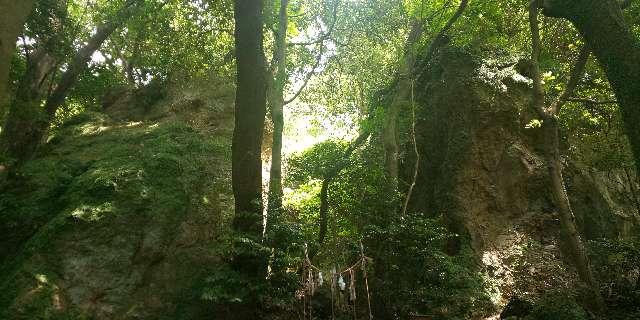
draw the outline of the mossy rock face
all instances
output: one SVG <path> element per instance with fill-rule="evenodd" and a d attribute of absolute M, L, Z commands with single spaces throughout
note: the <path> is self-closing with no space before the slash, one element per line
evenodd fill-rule
<path fill-rule="evenodd" d="M 174 115 L 162 117 L 156 110 L 153 121 L 142 118 L 133 122 L 122 117 L 116 120 L 102 113 L 84 113 L 66 122 L 38 156 L 20 172 L 20 177 L 3 188 L 0 203 L 0 319 L 178 319 L 178 315 L 194 318 L 206 311 L 207 306 L 199 302 L 197 288 L 210 271 L 220 265 L 222 244 L 227 235 L 232 202 L 228 173 L 230 165 L 230 129 L 219 119 L 231 119 L 227 110 L 207 110 L 207 116 L 218 121 L 207 126 L 199 126 Z M 176 102 L 167 97 L 155 110 L 170 109 Z M 195 112 L 204 115 L 201 104 Z M 181 110 L 182 114 L 188 114 L 192 110 Z"/>
<path fill-rule="evenodd" d="M 531 80 L 518 73 L 517 58 L 499 57 L 494 53 L 474 54 L 464 49 L 445 46 L 425 67 L 416 82 L 416 102 L 419 107 L 416 111 L 416 136 L 420 158 L 420 170 L 409 210 L 445 219 L 451 231 L 468 238 L 488 277 L 494 280 L 500 292 L 495 302 L 505 304 L 513 294 L 527 299 L 541 296 L 545 291 L 560 288 L 569 290 L 578 286 L 575 274 L 563 257 L 558 215 L 549 190 L 550 183 L 543 152 L 547 142 L 542 139 L 541 130 L 534 125 L 535 115 L 531 107 Z M 616 181 L 622 178 L 579 166 L 566 157 L 565 180 L 579 228 L 586 239 L 614 238 L 632 234 L 637 210 L 629 199 L 625 199 Z M 405 137 L 404 181 L 411 181 L 415 158 L 411 139 Z"/>

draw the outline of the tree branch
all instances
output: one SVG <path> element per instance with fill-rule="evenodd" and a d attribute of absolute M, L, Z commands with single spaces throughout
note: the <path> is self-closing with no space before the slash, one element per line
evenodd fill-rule
<path fill-rule="evenodd" d="M 578 102 L 590 104 L 595 105 L 597 105 L 618 104 L 618 100 L 605 100 L 599 101 L 594 99 L 584 98 L 570 97 L 572 98 L 566 98 L 565 101 L 570 102 Z"/>
<path fill-rule="evenodd" d="M 290 98 L 284 101 L 285 106 L 291 103 L 297 99 L 305 88 L 306 88 L 310 80 L 315 74 L 317 69 L 320 65 L 324 51 L 324 47 L 321 43 L 320 47 L 321 46 L 320 50 L 316 58 L 316 61 L 310 72 L 305 76 L 304 81 L 302 85 L 294 95 Z"/>
<path fill-rule="evenodd" d="M 132 15 L 137 7 L 142 4 L 145 0 L 128 0 L 125 4 L 116 14 L 111 21 L 108 21 L 98 27 L 96 33 L 89 40 L 85 46 L 78 50 L 72 61 L 69 64 L 67 71 L 62 75 L 61 79 L 56 88 L 47 100 L 45 104 L 45 109 L 49 117 L 53 118 L 57 110 L 64 102 L 69 90 L 75 83 L 78 77 L 87 67 L 88 62 L 95 51 L 99 49 L 106 39 Z"/>
<path fill-rule="evenodd" d="M 289 42 L 287 46 L 306 46 L 318 44 L 322 44 L 331 36 L 336 25 L 338 19 L 337 14 L 338 8 L 340 1 L 336 0 L 334 5 L 333 12 L 333 17 L 332 22 L 327 31 L 322 33 L 316 40 L 305 42 Z"/>
<path fill-rule="evenodd" d="M 414 81 L 411 84 L 411 96 L 412 118 L 412 132 L 411 130 L 414 152 L 416 157 L 414 165 L 414 170 L 413 175 L 412 182 L 407 192 L 401 213 L 401 217 L 405 215 L 413 192 L 413 190 L 416 184 L 419 171 L 420 161 L 420 155 L 417 144 L 416 135 L 416 121 L 415 108 L 414 85 Z"/>
<path fill-rule="evenodd" d="M 532 38 L 531 65 L 531 75 L 533 82 L 533 107 L 538 113 L 540 117 L 544 119 L 548 117 L 548 114 L 545 109 L 545 94 L 542 85 L 542 79 L 539 65 L 540 53 L 541 49 L 540 44 L 540 33 L 538 17 L 540 1 L 538 0 L 531 0 L 529 8 L 529 21 Z"/>
<path fill-rule="evenodd" d="M 319 52 L 316 58 L 316 61 L 312 69 L 305 77 L 304 81 L 302 85 L 296 93 L 290 98 L 284 101 L 284 106 L 289 104 L 296 100 L 307 86 L 310 80 L 315 74 L 317 69 L 320 65 L 325 50 L 324 43 L 329 37 L 332 34 L 337 22 L 338 18 L 338 7 L 340 2 L 341 1 L 337 0 L 334 5 L 333 12 L 333 19 L 331 24 L 328 30 L 321 35 L 320 38 L 315 41 L 319 46 Z"/>
<path fill-rule="evenodd" d="M 440 45 L 445 36 L 457 21 L 462 15 L 466 9 L 468 5 L 470 0 L 461 0 L 457 10 L 456 11 L 453 16 L 449 19 L 445 25 L 438 33 L 427 49 L 423 60 L 426 64 L 430 61 L 433 55 Z"/>
<path fill-rule="evenodd" d="M 554 115 L 556 115 L 568 100 L 573 94 L 584 74 L 586 65 L 590 56 L 591 52 L 588 46 L 584 45 L 580 51 L 578 57 L 573 66 L 571 71 L 569 80 L 566 87 L 564 91 L 561 95 L 550 107 L 548 112 Z"/>

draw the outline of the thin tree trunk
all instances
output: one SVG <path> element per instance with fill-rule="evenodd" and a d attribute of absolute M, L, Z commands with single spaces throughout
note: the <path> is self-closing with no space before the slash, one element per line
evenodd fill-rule
<path fill-rule="evenodd" d="M 545 94 L 542 83 L 539 61 L 541 49 L 538 16 L 539 9 L 537 0 L 532 0 L 529 11 L 530 27 L 532 35 L 532 57 L 533 101 L 534 107 L 543 120 L 542 128 L 545 135 L 546 147 L 545 158 L 551 181 L 551 192 L 554 203 L 559 213 L 561 228 L 570 251 L 568 255 L 576 269 L 580 278 L 589 288 L 595 303 L 595 310 L 599 315 L 603 315 L 607 312 L 600 290 L 599 285 L 593 273 L 587 251 L 576 226 L 575 219 L 565 187 L 562 172 L 562 163 L 560 153 L 560 145 L 558 118 L 558 114 L 562 107 L 572 95 L 584 74 L 585 67 L 590 54 L 589 47 L 584 47 L 571 71 L 570 77 L 565 90 L 558 99 L 548 107 L 545 104 Z"/>
<path fill-rule="evenodd" d="M 545 16 L 564 18 L 572 22 L 584 38 L 603 68 L 615 93 L 621 109 L 625 130 L 630 142 L 634 156 L 637 169 L 640 165 L 640 63 L 640 43 L 633 33 L 624 19 L 621 7 L 630 5 L 628 1 L 621 4 L 614 0 L 545 0 L 543 3 Z"/>
<path fill-rule="evenodd" d="M 415 50 L 424 30 L 424 21 L 415 19 L 412 22 L 411 30 L 407 39 L 404 50 L 404 56 L 398 73 L 395 87 L 388 107 L 385 111 L 385 116 L 382 133 L 383 144 L 385 151 L 385 172 L 387 179 L 387 186 L 388 192 L 394 193 L 398 191 L 399 159 L 398 122 L 399 116 L 402 106 L 407 103 L 410 93 L 410 87 L 416 64 Z M 445 35 L 453 26 L 468 6 L 469 0 L 461 0 L 457 10 L 435 37 L 427 49 L 424 57 L 424 61 L 429 61 L 435 51 L 441 43 Z"/>
<path fill-rule="evenodd" d="M 9 73 L 11 65 L 12 57 L 15 51 L 17 39 L 24 27 L 25 22 L 28 16 L 32 12 L 35 0 L 0 0 L 0 121 L 4 117 L 6 106 L 9 102 L 9 91 L 8 87 Z"/>
<path fill-rule="evenodd" d="M 405 44 L 404 55 L 397 77 L 397 82 L 389 105 L 386 109 L 382 133 L 382 137 L 385 154 L 385 172 L 387 180 L 387 190 L 394 193 L 398 190 L 399 160 L 398 121 L 400 110 L 407 101 L 410 92 L 409 88 L 416 59 L 415 54 L 416 46 L 422 36 L 424 29 L 424 22 L 414 18 L 411 26 L 411 30 Z"/>
<path fill-rule="evenodd" d="M 367 141 L 370 135 L 370 131 L 365 131 L 360 134 L 350 145 L 344 153 L 342 157 L 330 171 L 325 174 L 321 188 L 320 199 L 321 203 L 319 215 L 319 228 L 318 243 L 322 244 L 325 239 L 327 231 L 329 204 L 329 190 L 331 182 L 337 177 L 342 170 L 346 168 L 349 163 L 349 160 L 354 151 Z"/>
<path fill-rule="evenodd" d="M 266 111 L 267 77 L 263 47 L 263 0 L 234 0 L 235 29 L 235 41 L 237 76 L 237 82 L 235 108 L 235 125 L 232 144 L 232 184 L 235 200 L 235 216 L 233 222 L 233 228 L 237 236 L 259 244 L 261 240 L 263 231 L 262 196 L 262 169 L 261 148 L 262 144 Z M 239 272 L 249 277 L 257 279 L 262 278 L 266 275 L 266 258 L 260 257 L 253 245 L 239 251 L 234 258 L 234 268 Z"/>
<path fill-rule="evenodd" d="M 288 0 L 281 0 L 279 14 L 279 26 L 275 44 L 274 62 L 276 66 L 275 78 L 270 89 L 270 96 L 271 116 L 274 129 L 273 130 L 272 155 L 271 161 L 269 191 L 268 198 L 268 210 L 269 214 L 268 219 L 282 209 L 282 198 L 283 194 L 282 185 L 282 154 L 283 140 L 284 118 L 284 91 L 287 74 L 286 73 L 286 57 L 288 17 L 287 11 L 288 5 Z"/>
<path fill-rule="evenodd" d="M 415 159 L 412 178 L 411 183 L 407 192 L 405 198 L 402 210 L 400 214 L 402 217 L 406 214 L 411 197 L 416 184 L 419 172 L 421 157 L 417 144 L 416 133 L 415 95 L 414 90 L 414 84 L 412 81 L 411 86 L 411 103 L 412 119 L 411 132 L 412 142 L 414 150 Z"/>
<path fill-rule="evenodd" d="M 16 166 L 19 166 L 33 157 L 38 147 L 42 142 L 59 107 L 63 105 L 70 90 L 75 84 L 79 76 L 86 68 L 94 52 L 99 49 L 106 39 L 134 13 L 136 8 L 145 0 L 129 0 L 111 20 L 98 27 L 96 32 L 89 40 L 86 45 L 77 52 L 51 94 L 47 99 L 44 106 L 44 114 L 40 105 L 42 97 L 41 85 L 51 68 L 45 67 L 52 62 L 46 53 L 39 54 L 30 62 L 31 66 L 21 81 L 16 97 L 15 102 L 11 104 L 8 118 L 0 139 L 0 151 L 9 158 L 16 160 Z"/>
<path fill-rule="evenodd" d="M 26 161 L 30 155 L 34 153 L 40 139 L 35 129 L 45 125 L 47 119 L 42 112 L 41 103 L 43 89 L 43 85 L 49 76 L 55 64 L 55 60 L 42 49 L 38 49 L 30 56 L 27 64 L 27 68 L 19 83 L 15 96 L 9 109 L 9 113 L 6 120 L 3 130 L 0 136 L 0 154 L 19 163 Z"/>
<path fill-rule="evenodd" d="M 144 2 L 144 0 L 128 0 L 124 7 L 120 9 L 118 13 L 109 21 L 98 27 L 96 32 L 89 40 L 86 45 L 79 50 L 76 54 L 51 95 L 47 100 L 45 104 L 45 109 L 48 116 L 52 119 L 60 106 L 64 104 L 67 95 L 69 91 L 76 83 L 80 74 L 85 71 L 92 55 L 97 51 L 113 32 L 128 20 L 134 13 L 138 6 Z"/>
<path fill-rule="evenodd" d="M 594 298 L 596 311 L 601 315 L 604 315 L 606 308 L 601 294 L 599 290 L 599 284 L 594 275 L 586 249 L 576 226 L 575 217 L 570 204 L 563 178 L 562 169 L 562 163 L 559 150 L 559 132 L 558 121 L 556 117 L 548 117 L 544 119 L 543 126 L 547 143 L 547 153 L 546 160 L 551 181 L 552 195 L 555 204 L 558 210 L 562 229 L 567 243 L 571 251 L 570 255 L 580 278 L 590 289 Z"/>

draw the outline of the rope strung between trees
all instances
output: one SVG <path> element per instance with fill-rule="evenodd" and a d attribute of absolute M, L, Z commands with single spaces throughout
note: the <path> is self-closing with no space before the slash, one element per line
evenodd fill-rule
<path fill-rule="evenodd" d="M 371 296 L 368 282 L 367 263 L 373 262 L 373 259 L 365 255 L 362 243 L 360 243 L 360 258 L 348 268 L 338 271 L 333 267 L 330 273 L 331 309 L 331 315 L 334 320 L 336 315 L 335 309 L 336 301 L 335 296 L 338 290 L 342 292 L 348 289 L 349 301 L 353 304 L 353 317 L 357 320 L 356 295 L 356 275 L 359 268 L 362 270 L 363 274 L 365 289 L 367 296 L 368 319 L 372 320 L 373 316 L 371 306 Z M 311 297 L 315 294 L 316 289 L 324 285 L 324 275 L 329 273 L 324 273 L 320 268 L 312 264 L 309 257 L 307 244 L 304 245 L 304 256 L 302 272 L 302 282 L 303 288 L 298 291 L 298 297 L 302 300 L 303 310 L 303 319 L 312 319 Z M 344 277 L 348 278 L 349 284 L 348 288 Z"/>

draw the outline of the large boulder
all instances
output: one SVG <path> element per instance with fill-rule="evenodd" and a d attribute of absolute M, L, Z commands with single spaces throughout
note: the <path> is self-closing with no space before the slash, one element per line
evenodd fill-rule
<path fill-rule="evenodd" d="M 233 204 L 229 182 L 233 87 L 209 82 L 206 87 L 195 83 L 187 87 L 173 84 L 156 85 L 140 90 L 114 90 L 105 100 L 105 112 L 86 112 L 68 121 L 59 128 L 37 158 L 28 164 L 11 184 L 4 186 L 0 200 L 0 319 L 188 319 L 211 318 L 210 304 L 202 302 L 199 289 L 213 269 L 223 263 L 221 249 L 228 230 Z"/>
<path fill-rule="evenodd" d="M 443 218 L 453 232 L 469 239 L 486 272 L 500 290 L 499 303 L 505 303 L 513 296 L 527 298 L 550 289 L 575 286 L 575 272 L 563 260 L 558 213 L 551 200 L 548 175 L 542 152 L 545 142 L 534 122 L 535 116 L 531 109 L 530 80 L 518 72 L 518 60 L 508 56 L 487 58 L 471 54 L 461 49 L 445 48 L 425 68 L 417 82 L 417 87 L 424 88 L 418 95 L 417 142 L 421 156 L 420 169 L 411 205 L 413 211 Z M 594 171 L 565 158 L 565 178 L 579 227 L 586 239 L 625 237 L 634 227 L 638 209 L 624 195 L 624 191 L 615 180 L 622 178 Z M 414 159 L 410 144 L 403 164 L 406 180 L 411 178 Z M 451 254 L 456 254 L 454 242 Z"/>

